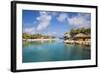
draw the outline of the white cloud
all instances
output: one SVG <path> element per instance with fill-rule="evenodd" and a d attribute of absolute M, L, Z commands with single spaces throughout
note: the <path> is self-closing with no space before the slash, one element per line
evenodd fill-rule
<path fill-rule="evenodd" d="M 65 21 L 68 16 L 66 13 L 62 13 L 58 15 L 60 16 L 57 17 L 57 20 L 61 22 Z"/>
<path fill-rule="evenodd" d="M 31 27 L 27 27 L 29 28 L 23 28 L 23 31 L 24 33 L 33 34 L 35 33 L 35 28 Z"/>
<path fill-rule="evenodd" d="M 40 16 L 48 14 L 48 12 L 44 11 L 40 11 L 40 15 L 42 15 Z"/>
<path fill-rule="evenodd" d="M 52 18 L 52 16 L 51 16 L 46 12 L 40 12 L 40 16 L 38 17 L 37 18 L 37 19 L 39 23 L 37 27 L 38 32 L 39 31 L 44 29 L 47 28 L 50 23 L 50 22 Z"/>
<path fill-rule="evenodd" d="M 79 13 L 78 15 L 71 17 L 69 17 L 67 13 L 60 13 L 58 17 L 57 18 L 58 21 L 62 22 L 66 21 L 73 27 L 78 27 L 76 28 L 81 27 L 90 27 L 91 22 L 89 18 L 90 18 L 90 14 L 86 13 Z"/>
<path fill-rule="evenodd" d="M 53 35 L 57 35 L 57 32 L 49 32 L 45 33 L 52 36 Z"/>
<path fill-rule="evenodd" d="M 91 23 L 89 19 L 88 20 L 89 16 L 88 14 L 84 15 L 86 14 L 82 15 L 84 14 L 77 14 L 79 15 L 69 18 L 67 18 L 68 21 L 70 25 L 71 25 L 75 27 L 90 27 L 90 23 Z"/>

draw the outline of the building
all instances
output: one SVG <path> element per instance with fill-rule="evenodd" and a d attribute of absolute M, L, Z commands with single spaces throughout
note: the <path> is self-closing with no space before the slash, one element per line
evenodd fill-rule
<path fill-rule="evenodd" d="M 90 35 L 86 35 L 82 33 L 80 33 L 74 36 L 74 40 L 85 41 L 90 40 Z"/>
<path fill-rule="evenodd" d="M 91 39 L 90 35 L 86 35 L 82 33 L 78 33 L 80 34 L 75 35 L 73 39 L 74 39 L 75 43 L 78 44 L 90 45 L 91 43 Z"/>
<path fill-rule="evenodd" d="M 82 34 L 84 33 L 78 33 L 80 34 L 76 34 L 73 38 L 68 39 L 68 38 L 63 42 L 70 44 L 80 44 L 87 45 L 91 45 L 91 39 L 90 35 Z M 66 34 L 66 36 L 67 36 L 67 35 Z"/>

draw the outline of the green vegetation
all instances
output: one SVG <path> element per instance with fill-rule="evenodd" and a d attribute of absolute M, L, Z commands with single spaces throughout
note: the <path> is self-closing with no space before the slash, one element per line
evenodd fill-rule
<path fill-rule="evenodd" d="M 31 34 L 23 33 L 23 37 L 22 35 L 23 39 L 40 39 L 41 38 L 45 39 L 52 38 L 56 38 L 53 36 L 51 36 L 39 34 Z"/>
<path fill-rule="evenodd" d="M 71 29 L 71 31 L 69 32 L 71 36 L 72 37 L 73 37 L 77 34 L 82 33 L 88 35 L 92 34 L 91 33 L 91 29 L 89 28 L 80 28 L 76 29 Z"/>

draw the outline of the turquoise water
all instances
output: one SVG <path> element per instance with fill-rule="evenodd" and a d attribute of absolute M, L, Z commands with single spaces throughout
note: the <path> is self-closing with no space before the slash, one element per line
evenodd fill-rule
<path fill-rule="evenodd" d="M 62 41 L 64 40 L 57 40 L 55 41 L 41 41 L 27 42 L 23 41 L 23 47 L 22 52 L 23 60 L 22 58 L 23 63 L 37 62 L 41 62 L 54 61 L 60 61 L 75 60 L 83 60 L 90 59 L 91 57 L 90 53 L 91 54 L 90 46 L 77 45 L 71 44 L 67 44 Z"/>

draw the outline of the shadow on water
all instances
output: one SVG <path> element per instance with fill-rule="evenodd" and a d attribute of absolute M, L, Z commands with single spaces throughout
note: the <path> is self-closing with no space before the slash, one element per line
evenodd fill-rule
<path fill-rule="evenodd" d="M 77 60 L 80 59 L 84 60 L 85 59 L 91 59 L 91 46 L 84 45 L 74 44 L 64 44 L 65 47 L 67 47 L 67 52 L 69 50 L 70 57 L 72 60 L 72 58 Z"/>

